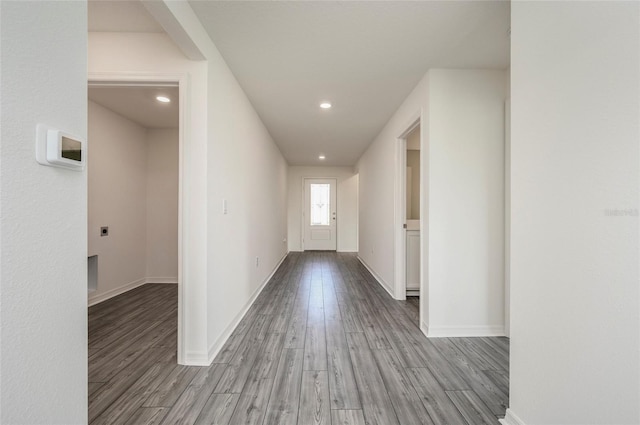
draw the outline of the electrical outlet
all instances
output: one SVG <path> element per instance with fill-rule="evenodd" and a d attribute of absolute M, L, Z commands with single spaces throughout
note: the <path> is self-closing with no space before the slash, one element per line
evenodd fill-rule
<path fill-rule="evenodd" d="M 108 226 L 105 226 L 100 228 L 100 235 L 101 237 L 110 235 L 109 234 L 109 230 Z"/>

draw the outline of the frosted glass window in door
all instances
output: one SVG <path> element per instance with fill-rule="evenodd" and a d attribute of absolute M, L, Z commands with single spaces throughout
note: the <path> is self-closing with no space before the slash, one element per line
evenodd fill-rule
<path fill-rule="evenodd" d="M 310 186 L 310 209 L 311 213 L 310 215 L 310 226 L 325 226 L 330 225 L 330 184 L 312 184 Z"/>

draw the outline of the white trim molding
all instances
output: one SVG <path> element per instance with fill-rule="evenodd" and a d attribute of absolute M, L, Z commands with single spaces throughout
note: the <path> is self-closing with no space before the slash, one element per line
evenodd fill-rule
<path fill-rule="evenodd" d="M 203 365 L 207 366 L 211 364 L 228 339 L 239 324 L 262 291 L 273 277 L 280 266 L 289 254 L 285 253 L 284 255 L 276 265 L 270 274 L 254 292 L 245 306 L 239 313 L 216 341 L 208 348 L 208 355 Z M 194 358 L 189 359 L 189 365 L 200 365 L 200 363 L 193 363 Z M 200 356 L 197 356 L 199 361 L 201 360 Z"/>
<path fill-rule="evenodd" d="M 493 326 L 426 326 L 423 322 L 427 337 L 490 337 L 505 336 L 505 330 L 503 325 Z"/>
<path fill-rule="evenodd" d="M 147 278 L 142 278 L 125 284 L 113 289 L 97 295 L 88 298 L 88 304 L 89 307 L 100 303 L 134 289 L 143 285 L 147 283 Z"/>
<path fill-rule="evenodd" d="M 192 366 L 210 366 L 207 356 L 203 349 L 202 351 L 197 351 L 191 352 L 189 351 L 185 352 L 184 357 L 185 361 L 185 365 Z"/>
<path fill-rule="evenodd" d="M 420 329 L 422 333 L 423 333 L 425 337 L 428 337 L 429 326 L 426 322 L 422 321 L 420 322 L 421 324 Z M 421 315 L 422 317 L 422 314 Z"/>
<path fill-rule="evenodd" d="M 508 408 L 505 415 L 504 419 L 500 419 L 499 422 L 503 425 L 526 425 L 525 422 L 520 419 L 512 410 Z"/>
<path fill-rule="evenodd" d="M 358 255 L 357 258 L 371 274 L 376 280 L 389 294 L 393 299 L 396 299 L 392 291 L 392 287 L 385 282 L 377 273 L 373 271 L 371 267 Z"/>
<path fill-rule="evenodd" d="M 176 277 L 147 277 L 146 279 L 146 283 L 167 284 L 177 284 L 178 282 L 178 278 Z"/>
<path fill-rule="evenodd" d="M 117 296 L 149 283 L 162 284 L 177 284 L 177 277 L 145 277 L 113 289 L 101 294 L 94 296 L 90 296 L 88 300 L 88 306 L 92 306 L 100 303 Z"/>

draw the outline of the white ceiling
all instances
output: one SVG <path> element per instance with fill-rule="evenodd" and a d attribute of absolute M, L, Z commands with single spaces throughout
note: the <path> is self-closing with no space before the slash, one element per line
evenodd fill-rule
<path fill-rule="evenodd" d="M 191 6 L 232 70 L 288 162 L 293 165 L 319 165 L 318 154 L 327 155 L 323 165 L 353 165 L 429 68 L 506 68 L 509 64 L 509 3 L 505 1 L 198 1 L 189 1 Z M 101 3 L 101 16 L 91 18 L 98 8 L 90 1 L 90 31 L 96 28 L 122 30 L 122 12 L 104 12 L 108 7 Z M 318 103 L 328 99 L 334 106 L 329 110 L 321 110 Z M 111 2 L 111 8 L 118 9 L 131 2 Z"/>
<path fill-rule="evenodd" d="M 177 128 L 179 123 L 179 116 L 178 87 L 146 87 L 124 86 L 90 86 L 88 90 L 88 99 L 93 101 L 146 128 Z M 161 103 L 155 99 L 160 95 L 168 97 L 172 100 L 168 103 Z"/>

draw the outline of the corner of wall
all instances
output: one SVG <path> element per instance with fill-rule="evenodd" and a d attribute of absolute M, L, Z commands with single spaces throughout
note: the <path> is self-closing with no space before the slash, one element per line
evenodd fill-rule
<path fill-rule="evenodd" d="M 146 279 L 142 278 L 128 283 L 101 293 L 95 295 L 91 297 L 89 297 L 88 302 L 89 307 L 103 302 L 107 300 L 132 290 L 147 283 Z"/>
<path fill-rule="evenodd" d="M 356 255 L 358 259 L 369 272 L 376 280 L 379 283 L 382 288 L 386 290 L 393 299 L 397 299 L 393 294 L 392 287 L 386 282 L 364 261 L 360 255 Z"/>
<path fill-rule="evenodd" d="M 426 323 L 423 319 L 420 324 L 420 329 L 425 336 L 428 337 L 429 337 L 429 326 L 427 321 Z"/>
<path fill-rule="evenodd" d="M 503 425 L 526 425 L 524 421 L 523 421 L 509 408 L 508 408 L 505 415 L 504 419 L 500 419 L 499 422 Z"/>

